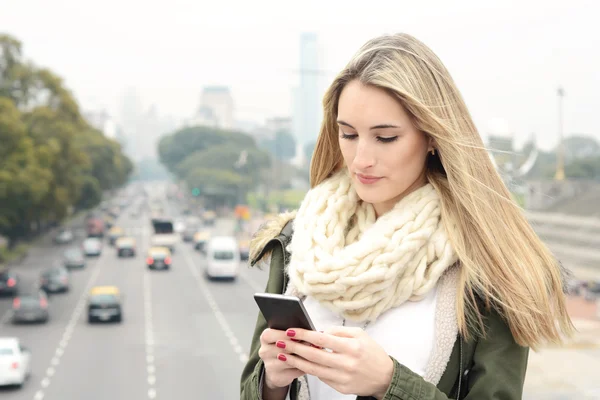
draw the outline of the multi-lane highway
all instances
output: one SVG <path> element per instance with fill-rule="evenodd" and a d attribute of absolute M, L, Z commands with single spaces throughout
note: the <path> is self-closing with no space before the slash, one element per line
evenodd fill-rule
<path fill-rule="evenodd" d="M 204 278 L 204 258 L 188 244 L 181 242 L 173 256 L 173 268 L 169 271 L 148 271 L 144 264 L 150 233 L 149 215 L 133 218 L 125 211 L 116 223 L 137 238 L 139 251 L 136 258 L 120 259 L 116 257 L 115 249 L 106 245 L 100 258 L 90 258 L 86 269 L 71 272 L 72 287 L 69 293 L 53 295 L 50 299 L 51 319 L 46 325 L 13 325 L 10 320 L 11 299 L 0 299 L 0 336 L 18 336 L 32 352 L 32 376 L 21 389 L 1 389 L 0 394 L 4 399 L 18 400 L 193 399 L 239 399 L 239 378 L 247 353 L 258 310 L 251 295 L 263 289 L 268 274 L 257 269 L 242 268 L 242 274 L 236 282 L 210 281 Z M 85 303 L 87 291 L 94 285 L 117 285 L 124 294 L 124 321 L 120 324 L 87 324 Z M 32 251 L 23 264 L 16 267 L 25 286 L 33 286 L 41 271 L 60 259 L 65 247 L 51 244 L 49 240 L 43 240 Z M 220 219 L 214 229 L 218 234 L 230 234 L 233 230 L 233 221 Z"/>

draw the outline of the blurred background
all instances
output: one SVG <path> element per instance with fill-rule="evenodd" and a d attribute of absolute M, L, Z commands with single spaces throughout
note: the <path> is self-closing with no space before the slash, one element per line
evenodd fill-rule
<path fill-rule="evenodd" d="M 579 333 L 564 346 L 531 351 L 525 390 L 525 399 L 600 399 L 600 120 L 595 116 L 600 106 L 600 28 L 597 23 L 600 7 L 598 1 L 369 1 L 306 1 L 296 4 L 264 0 L 219 2 L 110 0 L 95 4 L 73 0 L 0 0 L 0 295 L 0 396 L 9 399 L 238 399 L 239 377 L 247 356 L 258 309 L 250 296 L 264 290 L 269 269 L 248 268 L 248 245 L 251 234 L 274 213 L 297 208 L 307 190 L 310 161 L 322 117 L 321 98 L 330 81 L 366 40 L 384 33 L 407 32 L 425 42 L 438 54 L 456 80 L 498 170 L 542 239 L 574 276 L 568 283 L 568 307 Z"/>

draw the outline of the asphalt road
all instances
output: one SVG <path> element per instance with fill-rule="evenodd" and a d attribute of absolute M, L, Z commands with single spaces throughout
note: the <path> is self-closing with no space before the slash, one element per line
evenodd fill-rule
<path fill-rule="evenodd" d="M 204 258 L 188 244 L 181 242 L 173 257 L 173 268 L 169 271 L 148 271 L 144 263 L 150 232 L 149 217 L 145 214 L 134 220 L 126 210 L 116 223 L 138 239 L 138 255 L 132 259 L 117 259 L 114 249 L 106 245 L 100 258 L 90 258 L 86 269 L 72 271 L 71 289 L 68 293 L 53 295 L 50 299 L 51 319 L 46 325 L 13 325 L 10 320 L 11 299 L 0 299 L 0 336 L 17 336 L 32 352 L 32 377 L 21 389 L 0 389 L 0 396 L 6 399 L 48 400 L 163 399 L 239 399 L 239 379 L 247 354 L 258 310 L 252 297 L 253 293 L 264 290 L 267 272 L 243 267 L 241 276 L 235 282 L 209 281 L 204 277 Z M 117 285 L 124 294 L 124 321 L 120 324 L 87 324 L 85 304 L 86 294 L 93 285 Z M 42 270 L 59 259 L 66 246 L 56 246 L 44 239 L 30 254 L 23 264 L 16 267 L 25 287 L 32 287 Z M 233 232 L 233 221 L 219 220 L 214 230 L 221 235 Z"/>

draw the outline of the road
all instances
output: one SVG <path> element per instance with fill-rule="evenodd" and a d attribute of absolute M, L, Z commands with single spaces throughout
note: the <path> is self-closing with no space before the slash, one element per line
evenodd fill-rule
<path fill-rule="evenodd" d="M 118 259 L 113 248 L 106 246 L 101 256 L 90 261 L 85 269 L 72 271 L 72 288 L 68 293 L 53 295 L 50 300 L 51 320 L 45 325 L 13 325 L 10 321 L 10 299 L 0 300 L 0 336 L 18 336 L 32 352 L 32 377 L 21 389 L 2 389 L 0 396 L 12 400 L 26 400 L 183 399 L 239 399 L 239 379 L 247 354 L 258 310 L 252 298 L 252 294 L 265 288 L 267 271 L 245 269 L 236 282 L 208 281 L 204 276 L 204 258 L 189 245 L 182 242 L 173 256 L 173 268 L 169 271 L 148 271 L 144 263 L 150 233 L 149 218 L 146 214 L 135 219 L 124 213 L 116 223 L 138 239 L 138 256 L 132 259 Z M 87 324 L 85 304 L 86 294 L 93 285 L 117 285 L 125 293 L 123 324 Z M 17 267 L 25 287 L 32 287 L 41 271 L 59 259 L 65 247 L 55 246 L 45 240 L 33 249 L 24 264 Z M 215 228 L 216 233 L 225 234 L 233 231 L 233 221 L 219 220 Z"/>

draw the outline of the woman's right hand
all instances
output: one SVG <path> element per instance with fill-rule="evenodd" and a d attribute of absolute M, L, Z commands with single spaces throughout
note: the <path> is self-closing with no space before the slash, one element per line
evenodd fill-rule
<path fill-rule="evenodd" d="M 278 347 L 277 343 L 283 344 L 290 339 L 286 335 L 286 331 L 277 330 L 268 328 L 262 332 L 260 339 L 261 346 L 258 353 L 260 358 L 263 360 L 265 369 L 265 379 L 264 384 L 269 389 L 287 388 L 294 380 L 302 376 L 306 373 L 298 369 L 289 367 L 288 363 L 283 362 L 277 358 L 281 354 L 285 355 L 290 353 L 284 348 Z"/>

